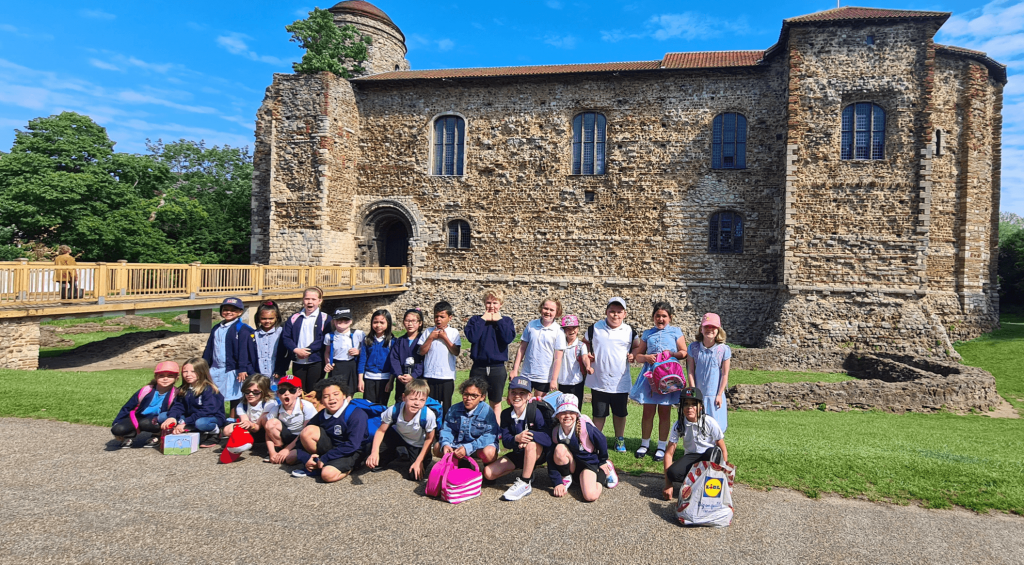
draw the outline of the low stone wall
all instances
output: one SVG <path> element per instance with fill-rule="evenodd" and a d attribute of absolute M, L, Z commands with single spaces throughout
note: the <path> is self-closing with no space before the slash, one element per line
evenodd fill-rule
<path fill-rule="evenodd" d="M 40 326 L 37 320 L 2 320 L 0 324 L 0 368 L 27 370 L 37 370 L 39 360 Z"/>
<path fill-rule="evenodd" d="M 763 385 L 735 385 L 727 390 L 730 407 L 755 410 L 807 410 L 823 408 L 830 411 L 846 411 L 852 409 L 875 409 L 893 413 L 916 412 L 933 412 L 945 409 L 956 411 L 976 410 L 987 411 L 1000 403 L 994 377 L 986 371 L 953 363 L 909 356 L 846 354 L 841 367 L 857 380 L 834 383 L 771 383 Z M 740 350 L 755 358 L 754 350 Z"/>
<path fill-rule="evenodd" d="M 52 369 L 97 370 L 143 368 L 154 367 L 159 361 L 170 360 L 180 363 L 191 357 L 201 356 L 206 344 L 209 334 L 191 334 L 162 330 L 131 333 L 87 344 L 61 356 L 43 359 L 43 368 Z"/>

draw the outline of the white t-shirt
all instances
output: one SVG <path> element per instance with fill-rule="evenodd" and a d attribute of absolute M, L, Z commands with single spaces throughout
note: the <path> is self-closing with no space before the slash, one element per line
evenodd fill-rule
<path fill-rule="evenodd" d="M 329 347 L 332 341 L 334 342 L 333 356 L 333 360 L 344 361 L 355 359 L 359 356 L 352 356 L 347 353 L 350 348 L 355 348 L 359 349 L 365 337 L 365 333 L 360 330 L 352 330 L 344 334 L 339 332 L 329 333 L 324 336 L 324 345 Z"/>
<path fill-rule="evenodd" d="M 450 353 L 444 341 L 439 338 L 433 341 L 424 358 L 423 364 L 424 368 L 423 377 L 428 378 L 450 380 L 454 380 L 456 376 L 456 357 Z M 449 326 L 444 331 L 454 345 L 461 346 L 459 331 Z M 428 337 L 436 329 L 432 327 L 424 331 L 417 342 L 417 346 L 425 343 Z"/>
<path fill-rule="evenodd" d="M 399 408 L 397 422 L 392 422 L 392 414 L 394 410 L 393 407 L 381 414 L 381 424 L 394 425 L 395 430 L 404 438 L 406 442 L 415 447 L 422 448 L 427 434 L 436 429 L 437 427 L 436 417 L 432 410 L 424 408 L 426 415 L 426 424 L 425 428 L 421 428 L 420 421 L 420 414 L 418 413 L 413 416 L 412 421 L 408 421 L 404 420 L 404 410 Z M 413 458 L 419 454 L 412 454 Z"/>
<path fill-rule="evenodd" d="M 585 343 L 577 339 L 566 347 L 562 362 L 560 375 L 558 379 L 558 383 L 564 385 L 576 385 L 584 380 L 583 368 L 579 361 L 580 356 L 588 355 L 589 351 Z"/>
<path fill-rule="evenodd" d="M 291 412 L 286 411 L 281 404 L 279 400 L 275 400 L 267 404 L 266 412 L 268 420 L 275 418 L 279 419 L 284 427 L 297 434 L 302 430 L 305 422 L 313 418 L 317 412 L 315 406 L 310 402 L 300 398 L 296 403 Z"/>
<path fill-rule="evenodd" d="M 255 405 L 250 405 L 243 400 L 236 407 L 236 413 L 239 418 L 243 415 L 247 416 L 250 422 L 257 423 L 267 407 L 271 404 L 262 400 Z"/>
<path fill-rule="evenodd" d="M 528 344 L 521 368 L 521 376 L 528 378 L 532 382 L 545 383 L 550 382 L 551 370 L 555 351 L 564 351 L 566 347 L 565 335 L 560 326 L 553 322 L 545 328 L 538 318 L 528 323 L 521 336 L 521 341 Z"/>
<path fill-rule="evenodd" d="M 632 348 L 632 344 L 635 334 L 630 326 L 624 323 L 613 329 L 608 327 L 606 320 L 600 320 L 593 325 L 593 337 L 591 341 L 595 358 L 593 365 L 594 373 L 586 377 L 586 386 L 594 390 L 610 393 L 628 393 L 631 387 L 630 367 L 627 358 Z"/>
<path fill-rule="evenodd" d="M 724 435 L 719 425 L 713 417 L 706 415 L 704 419 L 706 423 L 706 427 L 708 431 L 707 435 L 700 433 L 699 418 L 697 422 L 690 422 L 684 419 L 682 421 L 684 425 L 684 436 L 683 441 L 684 453 L 702 453 L 713 447 L 717 441 L 723 439 Z M 671 429 L 668 443 L 679 443 L 679 435 L 678 430 L 680 421 L 678 419 Z"/>

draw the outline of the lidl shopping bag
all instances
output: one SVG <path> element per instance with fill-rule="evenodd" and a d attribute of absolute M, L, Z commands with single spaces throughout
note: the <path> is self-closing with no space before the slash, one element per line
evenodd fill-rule
<path fill-rule="evenodd" d="M 727 463 L 721 465 L 708 461 L 702 461 L 694 464 L 680 489 L 679 500 L 676 510 L 677 517 L 681 524 L 688 526 L 705 526 L 724 527 L 730 525 L 734 513 L 731 492 L 735 476 L 735 467 Z"/>

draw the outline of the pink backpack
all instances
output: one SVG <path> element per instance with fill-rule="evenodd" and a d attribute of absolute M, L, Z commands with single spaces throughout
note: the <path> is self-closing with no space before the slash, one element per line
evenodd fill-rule
<path fill-rule="evenodd" d="M 592 424 L 592 420 L 587 416 L 579 413 L 578 417 L 581 422 L 580 444 L 582 449 L 590 453 L 594 453 L 595 449 L 589 437 L 587 425 Z M 561 427 L 556 423 L 552 426 L 551 436 L 553 445 L 557 445 L 559 441 L 558 435 Z"/>
<path fill-rule="evenodd" d="M 443 500 L 455 504 L 480 496 L 483 478 L 478 465 L 474 458 L 468 457 L 464 459 L 468 460 L 474 469 L 459 468 L 455 465 L 447 468 L 442 480 L 443 485 L 441 495 Z"/>
<path fill-rule="evenodd" d="M 686 374 L 682 364 L 672 356 L 672 352 L 665 350 L 658 354 L 655 362 L 650 370 L 644 373 L 652 391 L 662 395 L 683 390 L 686 386 Z"/>
<path fill-rule="evenodd" d="M 130 411 L 129 416 L 137 433 L 139 429 L 139 423 L 135 412 L 141 407 L 141 403 L 145 396 L 146 396 L 153 390 L 153 386 L 147 385 L 139 389 L 137 398 L 139 405 L 135 410 Z M 169 392 L 168 405 L 173 404 L 176 392 L 176 388 L 172 387 Z"/>
<path fill-rule="evenodd" d="M 435 497 L 440 495 L 445 476 L 453 469 L 457 467 L 457 463 L 454 461 L 454 457 L 451 453 L 445 455 L 431 468 L 426 487 L 425 492 L 428 496 Z"/>

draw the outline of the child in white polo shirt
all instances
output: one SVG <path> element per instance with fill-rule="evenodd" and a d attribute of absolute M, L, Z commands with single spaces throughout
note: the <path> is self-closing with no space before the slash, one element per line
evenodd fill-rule
<path fill-rule="evenodd" d="M 370 454 L 365 464 L 374 472 L 384 469 L 401 454 L 399 449 L 405 447 L 412 462 L 402 474 L 409 480 L 417 481 L 424 477 L 426 469 L 432 459 L 430 448 L 436 434 L 437 416 L 431 409 L 425 407 L 430 387 L 422 378 L 411 381 L 406 387 L 404 397 L 395 406 L 381 414 L 381 424 L 374 437 Z"/>
<path fill-rule="evenodd" d="M 461 351 L 461 340 L 459 331 L 448 326 L 454 314 L 452 306 L 448 301 L 441 301 L 434 305 L 435 326 L 427 329 L 421 336 L 418 343 L 420 344 L 419 353 L 424 356 L 423 365 L 423 376 L 430 388 L 430 397 L 442 402 L 444 414 L 450 410 L 456 374 L 456 360 Z"/>
<path fill-rule="evenodd" d="M 566 343 L 565 335 L 556 319 L 562 316 L 563 312 L 560 301 L 553 298 L 547 298 L 540 304 L 540 318 L 530 322 L 523 331 L 510 378 L 515 378 L 522 371 L 522 375 L 530 380 L 535 396 L 543 396 L 552 390 L 557 390 Z"/>
<path fill-rule="evenodd" d="M 616 437 L 616 452 L 626 452 L 624 434 L 628 412 L 627 408 L 628 396 L 631 384 L 630 364 L 633 360 L 632 349 L 640 343 L 636 333 L 629 325 L 624 323 L 627 313 L 625 300 L 620 297 L 614 297 L 608 300 L 606 308 L 606 319 L 597 322 L 588 328 L 586 340 L 594 356 L 593 368 L 594 372 L 586 377 L 586 386 L 592 389 L 593 419 L 594 425 L 602 431 L 610 409 L 613 415 L 613 424 Z"/>
<path fill-rule="evenodd" d="M 325 335 L 324 342 L 328 355 L 324 369 L 333 379 L 346 385 L 354 396 L 356 392 L 363 392 L 359 384 L 358 362 L 362 344 L 365 338 L 365 332 L 352 328 L 352 314 L 350 309 L 342 307 L 335 310 L 333 315 L 334 333 Z"/>

